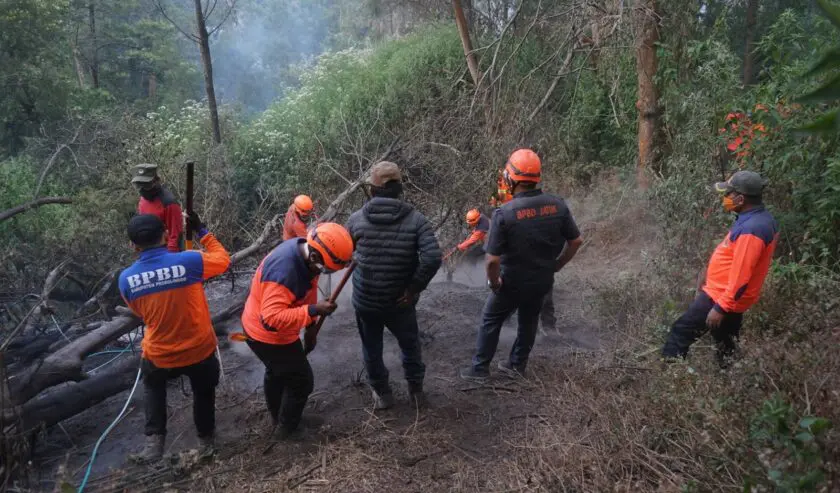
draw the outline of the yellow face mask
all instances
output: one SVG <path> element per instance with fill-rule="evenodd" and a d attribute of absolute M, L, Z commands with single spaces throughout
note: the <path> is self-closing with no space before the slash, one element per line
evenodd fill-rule
<path fill-rule="evenodd" d="M 735 210 L 736 206 L 733 199 L 731 195 L 725 195 L 722 199 L 722 204 L 724 209 L 728 212 L 732 212 Z"/>

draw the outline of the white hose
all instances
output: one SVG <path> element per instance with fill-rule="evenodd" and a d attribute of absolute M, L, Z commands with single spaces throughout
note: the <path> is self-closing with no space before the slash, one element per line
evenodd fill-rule
<path fill-rule="evenodd" d="M 85 475 L 76 493 L 83 493 L 89 479 L 96 456 L 99 447 L 106 437 L 123 417 L 135 392 L 139 382 L 141 374 L 141 369 L 139 366 L 135 381 L 127 399 L 121 411 L 114 420 L 105 430 L 96 443 L 90 458 Z"/>

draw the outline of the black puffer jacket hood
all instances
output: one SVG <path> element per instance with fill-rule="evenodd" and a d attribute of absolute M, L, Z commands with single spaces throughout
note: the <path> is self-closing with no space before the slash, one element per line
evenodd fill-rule
<path fill-rule="evenodd" d="M 431 227 L 426 218 L 411 205 L 397 199 L 378 197 L 372 199 L 350 217 L 346 225 L 355 243 L 354 261 L 358 264 L 353 276 L 353 301 L 355 309 L 365 311 L 388 311 L 396 308 L 396 301 L 408 288 L 418 294 L 425 289 L 441 265 L 442 254 Z"/>
<path fill-rule="evenodd" d="M 367 202 L 361 210 L 366 220 L 373 224 L 382 225 L 392 224 L 401 220 L 406 216 L 415 210 L 413 206 L 400 200 L 388 198 L 376 197 Z"/>

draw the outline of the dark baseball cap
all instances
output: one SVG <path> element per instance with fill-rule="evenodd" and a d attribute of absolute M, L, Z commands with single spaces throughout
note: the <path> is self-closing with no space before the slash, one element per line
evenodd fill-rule
<path fill-rule="evenodd" d="M 158 165 L 149 163 L 135 165 L 132 172 L 133 176 L 131 182 L 137 184 L 144 184 L 152 182 L 157 176 Z"/>
<path fill-rule="evenodd" d="M 141 214 L 133 217 L 129 222 L 127 228 L 127 232 L 130 240 L 136 245 L 142 247 L 150 246 L 159 243 L 165 229 L 164 223 L 156 216 L 151 214 Z"/>
<path fill-rule="evenodd" d="M 724 194 L 734 192 L 749 196 L 761 196 L 764 189 L 769 182 L 758 173 L 751 171 L 738 171 L 730 177 L 727 181 L 716 183 L 714 187 L 716 191 Z"/>

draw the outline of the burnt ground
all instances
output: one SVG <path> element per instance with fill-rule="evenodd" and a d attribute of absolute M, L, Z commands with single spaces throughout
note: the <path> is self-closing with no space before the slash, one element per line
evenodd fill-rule
<path fill-rule="evenodd" d="M 262 365 L 243 343 L 222 342 L 223 380 L 217 392 L 217 432 L 218 454 L 211 464 L 196 464 L 189 450 L 197 445 L 192 422 L 188 381 L 175 380 L 170 383 L 168 452 L 174 456 L 167 465 L 149 469 L 130 465 L 124 456 L 141 449 L 143 441 L 143 394 L 141 385 L 131 402 L 129 412 L 100 447 L 87 491 L 384 491 L 428 491 L 441 488 L 453 491 L 490 491 L 503 489 L 497 478 L 533 491 L 554 490 L 538 477 L 529 477 L 519 453 L 546 420 L 557 419 L 551 405 L 558 397 L 555 385 L 564 365 L 573 364 L 576 357 L 601 351 L 608 341 L 593 306 L 594 290 L 637 265 L 644 254 L 639 248 L 611 248 L 611 238 L 598 234 L 604 221 L 616 221 L 602 213 L 579 221 L 589 240 L 574 262 L 557 275 L 554 293 L 558 322 L 555 330 L 541 331 L 533 351 L 527 380 L 508 378 L 497 373 L 486 386 L 459 380 L 456 371 L 470 361 L 483 305 L 487 295 L 482 268 L 461 264 L 450 281 L 442 270 L 422 297 L 417 310 L 427 368 L 426 389 L 431 407 L 418 411 L 409 405 L 395 338 L 386 335 L 385 358 L 398 404 L 392 410 L 373 413 L 370 392 L 364 383 L 360 344 L 348 293 L 341 296 L 339 309 L 325 324 L 310 360 L 315 374 L 315 389 L 305 412 L 323 417 L 326 424 L 299 442 L 273 442 L 267 434 L 267 417 L 262 398 Z M 128 395 L 126 391 L 49 431 L 40 443 L 27 481 L 33 491 L 54 491 L 62 485 L 78 485 L 95 441 L 121 409 Z M 507 354 L 515 335 L 514 316 L 504 328 L 496 360 Z M 211 289 L 209 297 L 221 303 L 229 295 L 229 285 Z M 230 330 L 238 330 L 237 319 L 228 322 Z"/>

